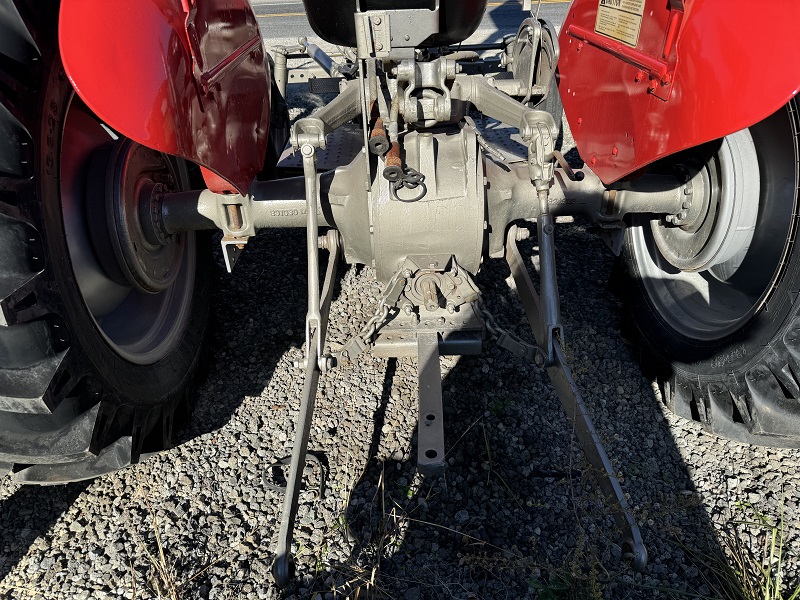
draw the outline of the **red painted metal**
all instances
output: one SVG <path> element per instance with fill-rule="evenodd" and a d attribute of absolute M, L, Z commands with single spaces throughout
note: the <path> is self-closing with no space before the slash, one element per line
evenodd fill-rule
<path fill-rule="evenodd" d="M 800 20 L 799 0 L 771 0 L 762 3 L 749 0 L 645 0 L 638 43 L 634 47 L 595 31 L 599 4 L 630 6 L 627 0 L 573 0 L 560 35 L 559 90 L 581 156 L 607 185 L 637 171 L 657 159 L 724 136 L 757 123 L 780 108 L 800 90 L 800 37 L 796 34 Z"/>
<path fill-rule="evenodd" d="M 137 142 L 157 150 L 192 160 L 219 177 L 207 177 L 209 188 L 221 192 L 234 188 L 244 194 L 264 162 L 269 127 L 271 75 L 257 22 L 248 0 L 107 0 L 99 4 L 94 0 L 62 0 L 59 30 L 61 54 L 67 74 L 81 98 L 107 125 Z"/>

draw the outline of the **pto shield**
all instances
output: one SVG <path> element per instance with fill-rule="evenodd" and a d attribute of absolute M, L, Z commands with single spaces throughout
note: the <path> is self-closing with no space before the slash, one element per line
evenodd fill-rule
<path fill-rule="evenodd" d="M 559 90 L 581 156 L 607 185 L 638 170 L 657 159 L 749 127 L 775 112 L 800 90 L 800 36 L 796 35 L 800 18 L 799 0 L 770 0 L 762 3 L 751 0 L 573 0 L 560 35 Z"/>
<path fill-rule="evenodd" d="M 207 181 L 215 192 L 235 189 L 244 194 L 264 162 L 269 125 L 270 105 L 270 72 L 255 16 L 247 0 L 110 0 L 100 3 L 93 0 L 61 0 L 59 42 L 65 70 L 80 97 L 109 126 L 145 146 L 194 161 L 220 177 L 205 172 Z"/>

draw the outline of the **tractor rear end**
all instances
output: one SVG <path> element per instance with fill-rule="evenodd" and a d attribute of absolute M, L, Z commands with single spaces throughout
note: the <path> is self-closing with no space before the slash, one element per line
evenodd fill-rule
<path fill-rule="evenodd" d="M 292 578 L 291 543 L 319 376 L 366 353 L 418 360 L 419 406 L 418 469 L 436 474 L 446 466 L 439 356 L 478 354 L 489 339 L 548 373 L 622 534 L 625 552 L 640 570 L 648 560 L 642 538 L 565 358 L 555 254 L 556 216 L 578 216 L 593 221 L 618 260 L 618 286 L 629 305 L 630 325 L 671 409 L 723 436 L 751 443 L 800 446 L 800 320 L 796 293 L 800 272 L 796 249 L 798 166 L 796 94 L 800 72 L 779 59 L 765 64 L 740 46 L 739 33 L 774 57 L 795 56 L 799 48 L 788 28 L 800 15 L 793 1 L 773 2 L 753 16 L 745 3 L 704 0 L 574 0 L 560 32 L 532 9 L 515 34 L 496 44 L 466 45 L 484 15 L 487 0 L 305 2 L 310 24 L 326 42 L 352 48 L 338 63 L 309 41 L 267 57 L 252 9 L 245 0 L 160 0 L 98 8 L 86 0 L 65 0 L 59 5 L 18 3 L 0 22 L 0 124 L 6 134 L 0 147 L 0 307 L 0 458 L 23 483 L 56 483 L 91 478 L 122 467 L 170 445 L 174 425 L 191 404 L 189 390 L 204 344 L 208 311 L 210 231 L 218 231 L 226 267 L 231 271 L 252 237 L 264 228 L 305 228 L 308 289 L 301 399 L 273 573 L 280 585 Z M 376 311 L 347 343 L 333 348 L 325 341 L 336 272 L 340 262 L 372 266 L 383 289 Z M 505 258 L 533 334 L 525 341 L 503 329 L 484 305 L 475 277 L 485 260 Z M 314 58 L 338 94 L 324 107 L 286 127 L 287 62 L 295 52 Z M 585 166 L 575 170 L 560 153 L 562 102 Z M 538 245 L 538 271 L 532 274 L 516 243 L 534 234 Z M 295 153 L 294 173 L 278 159 L 285 145 Z"/>

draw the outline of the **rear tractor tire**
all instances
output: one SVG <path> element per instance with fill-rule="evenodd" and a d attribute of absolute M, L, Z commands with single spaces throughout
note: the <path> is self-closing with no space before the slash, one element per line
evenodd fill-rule
<path fill-rule="evenodd" d="M 169 448 L 175 422 L 189 411 L 191 387 L 207 333 L 211 276 L 210 238 L 192 233 L 174 236 L 163 245 L 147 240 L 131 210 L 139 190 L 157 185 L 168 191 L 188 185 L 186 165 L 118 136 L 86 107 L 74 92 L 60 62 L 57 41 L 57 2 L 13 0 L 0 14 L 0 330 L 0 462 L 13 470 L 14 479 L 24 483 L 59 483 L 92 478 L 136 462 L 145 454 Z"/>
<path fill-rule="evenodd" d="M 675 157 L 654 168 L 679 174 L 686 182 L 687 209 L 668 219 L 635 219 L 626 233 L 622 261 L 623 291 L 638 339 L 644 372 L 658 379 L 665 404 L 678 415 L 701 423 L 708 431 L 741 442 L 774 446 L 800 447 L 800 246 L 795 243 L 800 217 L 797 194 L 799 165 L 797 99 L 753 127 Z"/>

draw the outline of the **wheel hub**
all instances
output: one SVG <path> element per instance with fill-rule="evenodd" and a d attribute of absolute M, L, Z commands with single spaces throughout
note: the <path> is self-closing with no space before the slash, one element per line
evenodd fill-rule
<path fill-rule="evenodd" d="M 106 274 L 118 284 L 153 294 L 163 292 L 171 286 L 179 272 L 184 250 L 184 236 L 165 236 L 153 226 L 152 212 L 158 196 L 164 192 L 176 190 L 176 176 L 168 160 L 164 155 L 128 140 L 120 140 L 107 147 L 97 150 L 90 166 L 90 193 L 87 199 L 87 215 L 92 243 L 99 261 Z"/>
<path fill-rule="evenodd" d="M 691 339 L 708 341 L 721 339 L 738 330 L 760 310 L 774 292 L 791 246 L 791 229 L 795 213 L 795 188 L 794 137 L 785 133 L 790 130 L 783 113 L 692 153 L 696 163 L 691 179 L 693 201 L 704 207 L 698 218 L 689 214 L 695 206 L 687 210 L 686 219 L 677 224 L 655 223 L 645 217 L 635 219 L 630 231 L 630 249 L 635 259 L 639 279 L 656 314 L 672 329 Z M 681 255 L 680 244 L 689 248 Z"/>
<path fill-rule="evenodd" d="M 681 271 L 696 272 L 711 270 L 723 264 L 722 272 L 731 273 L 740 264 L 750 244 L 758 215 L 758 159 L 750 134 L 743 130 L 724 139 L 719 150 L 705 162 L 693 161 L 679 167 L 683 172 L 692 174 L 684 186 L 685 201 L 681 213 L 651 222 L 653 239 L 660 253 L 667 262 Z M 745 171 L 749 174 L 746 178 L 741 175 Z"/>

